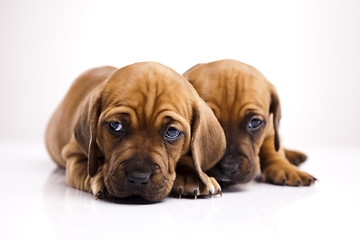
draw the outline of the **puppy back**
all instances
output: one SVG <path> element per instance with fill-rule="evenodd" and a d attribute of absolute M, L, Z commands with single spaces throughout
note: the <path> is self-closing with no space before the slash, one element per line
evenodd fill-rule
<path fill-rule="evenodd" d="M 73 131 L 74 125 L 79 113 L 82 103 L 91 92 L 108 78 L 117 68 L 106 66 L 104 67 L 94 68 L 87 71 L 78 77 L 71 86 L 65 97 L 53 114 L 48 124 L 45 137 L 46 146 L 48 151 L 54 162 L 60 166 L 65 167 L 65 161 L 62 159 L 61 154 L 62 148 L 68 143 L 69 143 L 73 135 Z"/>

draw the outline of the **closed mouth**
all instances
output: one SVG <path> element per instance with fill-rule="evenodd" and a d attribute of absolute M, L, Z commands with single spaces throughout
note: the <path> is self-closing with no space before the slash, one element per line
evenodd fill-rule
<path fill-rule="evenodd" d="M 167 179 L 168 178 L 164 177 L 164 181 L 161 184 L 157 185 L 152 185 L 150 181 L 148 184 L 150 185 L 143 186 L 139 186 L 126 184 L 126 185 L 122 184 L 121 186 L 117 185 L 114 181 L 109 181 L 110 188 L 113 190 L 108 192 L 113 196 L 113 197 L 123 199 L 129 197 L 139 196 L 149 201 L 158 201 L 164 198 L 165 192 L 167 188 Z"/>
<path fill-rule="evenodd" d="M 218 178 L 218 181 L 225 182 L 231 182 L 232 180 L 228 177 L 224 175 L 225 176 L 220 176 L 222 177 Z"/>

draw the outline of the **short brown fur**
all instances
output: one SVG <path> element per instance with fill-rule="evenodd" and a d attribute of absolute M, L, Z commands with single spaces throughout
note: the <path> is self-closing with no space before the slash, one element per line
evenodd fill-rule
<path fill-rule="evenodd" d="M 295 166 L 305 161 L 306 157 L 303 153 L 283 149 L 281 145 L 278 130 L 281 114 L 280 101 L 275 88 L 258 70 L 253 67 L 235 60 L 222 60 L 203 64 L 196 65 L 183 74 L 193 85 L 199 94 L 212 109 L 224 129 L 227 145 L 225 154 L 218 164 L 207 172 L 211 176 L 215 177 L 218 181 L 225 184 L 244 183 L 254 179 L 259 169 L 261 169 L 263 181 L 276 184 L 298 186 L 311 184 L 316 180 L 313 176 L 301 171 Z M 261 120 L 261 124 L 256 130 L 248 128 L 252 119 Z"/>
<path fill-rule="evenodd" d="M 76 80 L 48 124 L 46 135 L 46 145 L 53 160 L 60 166 L 66 168 L 66 179 L 68 184 L 78 189 L 90 192 L 99 197 L 126 197 L 132 195 L 139 195 L 151 201 L 157 201 L 167 196 L 173 187 L 176 176 L 180 179 L 186 178 L 188 173 L 180 169 L 175 171 L 175 167 L 179 165 L 192 170 L 201 186 L 202 194 L 211 194 L 210 190 L 214 189 L 219 192 L 220 188 L 215 180 L 207 176 L 204 172 L 215 165 L 222 155 L 225 149 L 225 136 L 219 123 L 211 110 L 200 97 L 188 81 L 171 69 L 160 64 L 151 62 L 133 64 L 121 69 L 110 67 L 95 68 L 84 73 Z M 165 139 L 164 134 L 170 126 L 177 129 L 182 133 L 175 141 L 171 142 Z M 148 182 L 142 182 L 135 184 L 128 176 L 142 177 L 146 173 L 149 178 Z M 123 128 L 120 133 L 114 131 L 110 126 L 111 121 L 121 123 Z"/>

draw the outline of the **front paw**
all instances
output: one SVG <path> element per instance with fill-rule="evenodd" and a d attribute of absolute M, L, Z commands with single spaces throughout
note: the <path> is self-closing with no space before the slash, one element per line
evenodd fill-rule
<path fill-rule="evenodd" d="M 287 162 L 276 162 L 266 167 L 262 172 L 262 178 L 263 182 L 267 182 L 279 185 L 298 186 L 308 186 L 314 183 L 317 180 L 313 176 L 305 172 L 300 171 L 297 167 Z"/>
<path fill-rule="evenodd" d="M 200 195 L 207 196 L 211 196 L 221 194 L 221 188 L 217 181 L 212 177 L 205 176 L 208 178 L 204 181 L 206 182 L 201 181 L 199 177 L 195 173 L 187 172 L 183 172 L 177 174 L 172 191 L 173 193 L 181 198 L 181 196 L 194 197 L 195 199 Z"/>
<path fill-rule="evenodd" d="M 96 198 L 96 200 L 101 199 L 108 199 L 111 197 L 106 189 L 104 182 L 103 175 L 98 173 L 93 177 L 90 180 L 90 190 Z"/>

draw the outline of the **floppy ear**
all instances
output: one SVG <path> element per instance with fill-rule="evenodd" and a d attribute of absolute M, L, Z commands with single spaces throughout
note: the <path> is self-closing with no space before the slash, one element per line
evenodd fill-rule
<path fill-rule="evenodd" d="M 204 172 L 212 167 L 220 160 L 223 155 L 225 151 L 226 145 L 225 135 L 223 130 L 221 126 L 216 117 L 208 105 L 201 99 L 200 99 L 193 109 L 192 127 L 191 146 L 191 150 L 193 162 L 196 170 L 201 179 L 205 182 L 207 177 Z"/>
<path fill-rule="evenodd" d="M 98 167 L 97 157 L 100 151 L 97 145 L 96 140 L 98 120 L 100 114 L 101 100 L 98 94 L 92 94 L 85 102 L 81 108 L 81 112 L 74 129 L 74 135 L 76 140 L 79 144 L 82 149 L 87 153 L 88 159 L 88 173 L 91 178 L 96 174 Z"/>
<path fill-rule="evenodd" d="M 280 147 L 280 140 L 278 131 L 279 127 L 279 124 L 281 116 L 281 110 L 279 97 L 277 93 L 275 88 L 272 85 L 271 90 L 271 96 L 270 113 L 273 113 L 273 120 L 274 134 L 275 134 L 274 138 L 274 142 L 275 150 L 278 151 Z"/>

